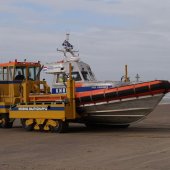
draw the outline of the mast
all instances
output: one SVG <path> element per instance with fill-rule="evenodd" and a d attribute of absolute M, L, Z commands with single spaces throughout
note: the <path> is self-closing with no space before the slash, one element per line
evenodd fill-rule
<path fill-rule="evenodd" d="M 69 38 L 70 34 L 68 33 L 66 33 L 66 39 L 69 43 Z"/>
<path fill-rule="evenodd" d="M 66 33 L 66 38 L 62 44 L 63 48 L 64 49 L 58 49 L 57 47 L 57 51 L 62 52 L 63 53 L 66 60 L 67 61 L 79 61 L 79 59 L 80 59 L 78 55 L 76 55 L 74 54 L 80 52 L 72 49 L 74 48 L 73 45 L 69 42 L 69 38 L 70 34 L 68 33 Z M 71 57 L 66 54 L 69 53 L 71 54 Z"/>

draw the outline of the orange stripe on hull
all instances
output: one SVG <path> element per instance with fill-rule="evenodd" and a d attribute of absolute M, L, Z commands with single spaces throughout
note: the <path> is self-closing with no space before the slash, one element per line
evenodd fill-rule
<path fill-rule="evenodd" d="M 113 88 L 96 90 L 92 91 L 82 92 L 76 93 L 76 99 L 78 99 L 78 103 L 81 104 L 86 104 L 107 101 L 126 99 L 128 98 L 144 96 L 150 95 L 163 94 L 168 93 L 170 89 L 170 84 L 168 81 L 164 81 L 156 80 L 157 81 L 146 82 L 137 84 L 129 85 Z"/>
<path fill-rule="evenodd" d="M 76 92 L 75 97 L 78 104 L 82 104 L 93 103 L 99 102 L 125 99 L 134 97 L 138 97 L 150 95 L 162 94 L 168 93 L 170 90 L 170 83 L 167 81 L 163 81 L 157 80 L 155 81 L 147 82 L 136 84 L 128 85 L 119 87 L 115 87 L 107 89 L 100 89 L 91 91 L 81 92 Z M 66 99 L 66 94 L 50 94 L 48 95 L 36 95 L 30 96 L 30 101 L 60 101 Z"/>

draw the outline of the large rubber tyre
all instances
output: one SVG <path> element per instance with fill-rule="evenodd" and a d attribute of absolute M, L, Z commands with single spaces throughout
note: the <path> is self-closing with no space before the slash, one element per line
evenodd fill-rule
<path fill-rule="evenodd" d="M 27 131 L 32 131 L 34 128 L 34 124 L 28 125 L 26 125 L 26 120 L 28 119 L 21 119 L 21 123 L 23 128 Z"/>
<path fill-rule="evenodd" d="M 57 133 L 63 133 L 67 132 L 68 128 L 68 123 L 61 120 L 56 120 L 57 124 L 55 127 L 51 127 L 51 131 Z"/>
<path fill-rule="evenodd" d="M 11 120 L 13 119 L 9 119 L 9 115 L 7 114 L 3 114 L 0 118 L 2 122 L 0 123 L 0 127 L 3 128 L 12 128 L 14 120 L 15 119 Z"/>

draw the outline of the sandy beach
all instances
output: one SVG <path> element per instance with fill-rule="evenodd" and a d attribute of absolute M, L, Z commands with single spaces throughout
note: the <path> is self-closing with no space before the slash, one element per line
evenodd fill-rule
<path fill-rule="evenodd" d="M 13 129 L 0 129 L 1 140 L 0 141 L 0 170 L 13 170 L 30 169 L 35 170 L 39 169 L 44 170 L 87 170 L 112 170 L 110 169 L 119 170 L 129 169 L 134 170 L 142 170 L 146 169 L 151 170 L 169 170 L 170 164 L 170 105 L 160 105 L 144 120 L 131 126 L 127 129 L 116 129 L 112 127 L 107 128 L 105 127 L 99 129 L 91 130 L 82 125 L 71 125 L 68 133 L 64 134 L 58 134 L 41 132 L 27 132 L 16 123 Z"/>

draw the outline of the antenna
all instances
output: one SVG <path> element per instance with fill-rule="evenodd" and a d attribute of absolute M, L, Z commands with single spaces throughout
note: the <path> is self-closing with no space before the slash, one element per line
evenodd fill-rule
<path fill-rule="evenodd" d="M 135 79 L 136 77 L 136 81 L 139 82 L 139 78 L 140 78 L 139 74 L 137 72 Z"/>
<path fill-rule="evenodd" d="M 130 78 L 128 76 L 128 65 L 125 65 L 125 72 L 124 81 L 126 82 L 130 82 Z"/>
<path fill-rule="evenodd" d="M 70 34 L 68 33 L 66 33 L 66 41 L 69 41 L 69 38 Z"/>
<path fill-rule="evenodd" d="M 75 53 L 79 52 L 74 50 L 73 49 L 73 45 L 69 42 L 69 38 L 70 34 L 68 33 L 66 33 L 66 38 L 62 44 L 63 48 L 62 50 L 61 48 L 61 50 L 57 48 L 57 51 L 62 52 L 63 52 L 64 55 L 67 61 L 73 60 L 71 61 L 75 60 L 73 61 L 78 61 L 79 60 L 79 56 L 75 55 Z M 69 53 L 73 56 L 69 57 L 68 55 L 65 54 Z"/>

